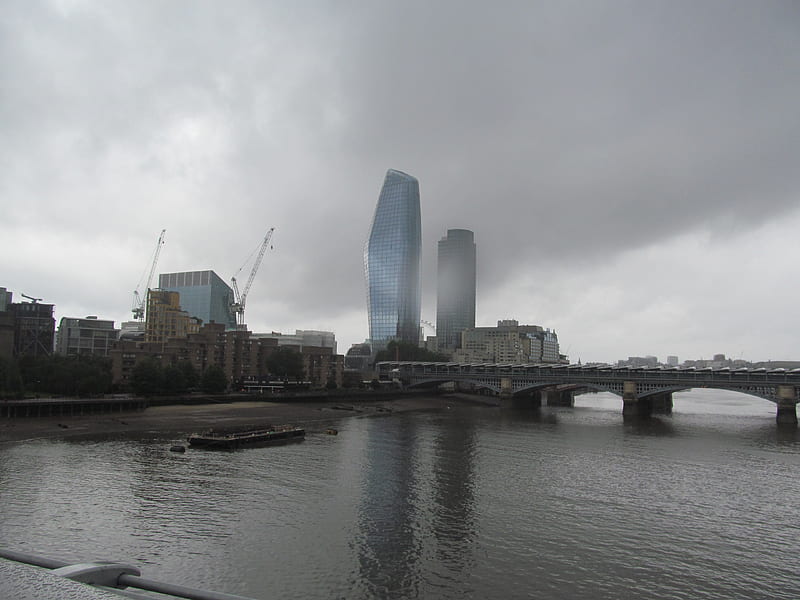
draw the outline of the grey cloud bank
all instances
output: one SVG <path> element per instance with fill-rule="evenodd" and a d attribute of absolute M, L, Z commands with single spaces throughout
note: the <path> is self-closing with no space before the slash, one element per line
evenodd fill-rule
<path fill-rule="evenodd" d="M 555 328 L 573 360 L 604 360 L 644 353 L 699 358 L 717 352 L 754 359 L 797 359 L 797 229 L 800 224 L 797 158 L 800 144 L 800 10 L 794 2 L 712 2 L 394 3 L 127 2 L 8 2 L 0 16 L 0 125 L 5 143 L 0 148 L 3 252 L 0 285 L 56 303 L 57 316 L 99 315 L 126 320 L 133 292 L 161 228 L 168 229 L 160 272 L 213 268 L 228 280 L 271 226 L 276 226 L 274 251 L 267 254 L 248 301 L 248 322 L 255 330 L 333 329 L 343 349 L 368 335 L 361 251 L 386 168 L 405 170 L 420 180 L 423 240 L 423 319 L 435 320 L 436 241 L 450 228 L 473 229 L 478 251 L 477 324 L 508 318 Z"/>

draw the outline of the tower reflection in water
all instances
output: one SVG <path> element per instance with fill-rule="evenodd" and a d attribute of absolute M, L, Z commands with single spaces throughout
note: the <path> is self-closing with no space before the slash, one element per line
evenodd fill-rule
<path fill-rule="evenodd" d="M 360 584 L 369 588 L 361 591 L 367 596 L 384 597 L 414 597 L 424 593 L 426 586 L 449 585 L 466 579 L 473 560 L 471 549 L 474 541 L 474 463 L 475 433 L 469 421 L 437 419 L 433 422 L 423 422 L 418 419 L 404 419 L 397 428 L 370 428 L 368 446 L 372 451 L 364 464 L 356 540 Z"/>

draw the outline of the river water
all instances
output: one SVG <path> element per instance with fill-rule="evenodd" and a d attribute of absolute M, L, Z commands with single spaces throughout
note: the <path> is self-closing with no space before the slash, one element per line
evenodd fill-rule
<path fill-rule="evenodd" d="M 139 565 L 146 577 L 260 598 L 424 598 L 659 599 L 800 598 L 800 434 L 776 428 L 774 404 L 725 392 L 698 391 L 675 395 L 675 413 L 638 424 L 622 423 L 620 399 L 604 394 L 580 396 L 574 408 L 545 408 L 535 411 L 460 406 L 434 411 L 341 420 L 338 437 L 312 433 L 300 444 L 226 452 L 189 450 L 184 454 L 169 453 L 169 445 L 182 440 L 165 436 L 57 441 L 30 441 L 0 445 L 0 547 L 74 560 L 105 558 Z"/>

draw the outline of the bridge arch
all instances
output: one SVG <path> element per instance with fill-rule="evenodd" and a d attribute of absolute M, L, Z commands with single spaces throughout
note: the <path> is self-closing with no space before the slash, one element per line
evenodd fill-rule
<path fill-rule="evenodd" d="M 451 378 L 431 378 L 412 381 L 404 384 L 407 388 L 431 388 L 451 383 L 457 384 L 462 380 Z M 495 383 L 488 381 L 470 380 L 469 383 L 473 388 L 484 389 L 491 391 L 497 394 L 501 394 L 501 389 L 499 383 Z"/>

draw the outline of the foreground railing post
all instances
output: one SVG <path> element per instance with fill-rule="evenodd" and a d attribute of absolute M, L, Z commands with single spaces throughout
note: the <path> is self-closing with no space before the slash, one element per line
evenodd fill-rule
<path fill-rule="evenodd" d="M 141 572 L 138 568 L 128 565 L 106 562 L 90 562 L 64 566 L 56 569 L 52 571 L 53 574 L 82 583 L 90 585 L 118 588 L 127 587 L 119 581 L 123 575 L 139 576 Z"/>

